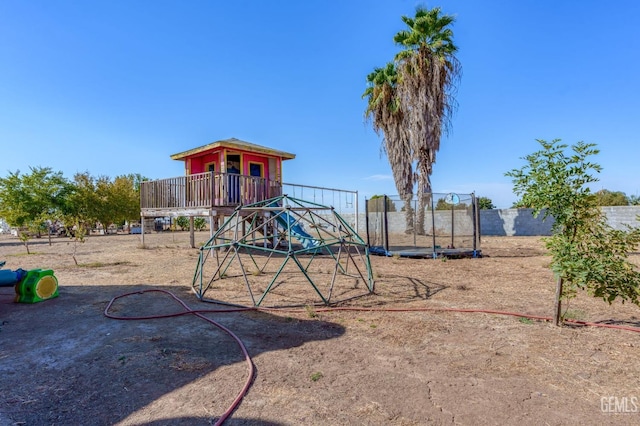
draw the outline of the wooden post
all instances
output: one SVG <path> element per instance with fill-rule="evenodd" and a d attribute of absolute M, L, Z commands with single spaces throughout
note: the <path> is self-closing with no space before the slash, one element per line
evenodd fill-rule
<path fill-rule="evenodd" d="M 563 289 L 563 280 L 560 276 L 557 281 L 556 294 L 554 310 L 554 322 L 556 326 L 561 326 L 561 300 Z"/>
<path fill-rule="evenodd" d="M 195 230 L 194 223 L 194 216 L 190 216 L 189 219 L 190 239 L 190 244 L 191 248 L 195 248 L 195 239 L 194 230 Z"/>
<path fill-rule="evenodd" d="M 143 249 L 145 246 L 145 239 L 144 241 L 145 230 L 144 225 L 145 221 L 145 217 L 143 215 L 141 218 L 141 242 Z"/>

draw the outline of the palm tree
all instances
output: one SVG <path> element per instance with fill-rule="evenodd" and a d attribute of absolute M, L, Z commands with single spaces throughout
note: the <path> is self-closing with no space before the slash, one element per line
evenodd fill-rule
<path fill-rule="evenodd" d="M 386 154 L 390 163 L 396 187 L 405 204 L 406 232 L 413 232 L 413 210 L 411 203 L 413 196 L 414 175 L 413 171 L 411 151 L 409 140 L 408 129 L 404 122 L 404 113 L 401 107 L 396 93 L 398 81 L 398 77 L 395 64 L 391 62 L 382 68 L 376 68 L 367 77 L 367 87 L 362 98 L 367 98 L 368 102 L 364 118 L 371 120 L 374 131 L 379 135 L 383 135 L 382 151 Z"/>
<path fill-rule="evenodd" d="M 417 161 L 418 193 L 418 214 L 416 226 L 418 234 L 424 234 L 424 214 L 425 206 L 430 197 L 424 195 L 431 193 L 430 177 L 440 143 L 442 131 L 448 132 L 450 128 L 450 120 L 455 107 L 455 94 L 456 84 L 461 75 L 461 66 L 455 55 L 457 48 L 452 42 L 453 32 L 449 27 L 456 19 L 449 15 L 441 15 L 441 8 L 426 9 L 418 6 L 414 18 L 402 16 L 402 20 L 409 28 L 396 33 L 394 41 L 405 49 L 396 55 L 398 78 L 396 88 L 396 93 L 410 137 L 412 160 Z"/>

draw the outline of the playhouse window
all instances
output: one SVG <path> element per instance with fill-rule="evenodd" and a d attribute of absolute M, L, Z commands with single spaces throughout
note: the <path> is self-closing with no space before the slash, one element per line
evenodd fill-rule
<path fill-rule="evenodd" d="M 249 165 L 249 171 L 250 176 L 257 177 L 262 177 L 264 176 L 263 171 L 263 166 L 265 166 L 261 163 L 256 163 L 250 162 Z"/>
<path fill-rule="evenodd" d="M 227 157 L 227 173 L 237 174 L 241 174 L 240 159 L 240 155 L 238 154 L 227 154 L 226 159 Z"/>

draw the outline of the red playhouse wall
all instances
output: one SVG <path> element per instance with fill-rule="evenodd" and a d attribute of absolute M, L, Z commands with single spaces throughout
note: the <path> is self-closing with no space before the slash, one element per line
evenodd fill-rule
<path fill-rule="evenodd" d="M 187 174 L 195 174 L 202 173 L 208 171 L 207 166 L 212 163 L 215 164 L 215 171 L 220 173 L 220 151 L 212 152 L 192 157 L 188 157 L 185 162 L 187 169 Z"/>
<path fill-rule="evenodd" d="M 276 170 L 269 170 L 269 158 L 275 158 L 276 169 L 280 169 L 281 159 L 278 157 L 274 157 L 258 155 L 247 151 L 235 150 L 231 150 L 223 148 L 219 148 L 218 150 L 209 152 L 205 154 L 199 153 L 185 159 L 186 174 L 195 174 L 207 172 L 209 164 L 215 164 L 215 172 L 225 172 L 221 168 L 222 153 L 226 156 L 227 152 L 231 154 L 239 154 L 241 157 L 241 174 L 245 175 L 249 175 L 249 163 L 258 163 L 263 165 L 264 177 L 268 178 L 279 177 L 280 173 Z"/>

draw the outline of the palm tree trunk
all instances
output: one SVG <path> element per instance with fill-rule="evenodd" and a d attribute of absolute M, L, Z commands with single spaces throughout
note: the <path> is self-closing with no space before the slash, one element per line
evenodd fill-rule
<path fill-rule="evenodd" d="M 425 218 L 426 206 L 428 197 L 419 189 L 418 198 L 417 212 L 416 223 L 416 233 L 419 235 L 425 235 Z"/>
<path fill-rule="evenodd" d="M 431 199 L 430 166 L 427 162 L 421 161 L 420 166 L 420 172 L 418 178 L 418 204 L 417 209 L 418 211 L 416 219 L 416 233 L 419 235 L 426 235 L 425 224 L 425 218 L 426 208 Z"/>
<path fill-rule="evenodd" d="M 401 197 L 404 202 L 405 220 L 406 227 L 405 225 L 405 234 L 413 234 L 414 230 L 414 210 L 412 202 L 413 200 L 413 193 L 406 193 Z"/>

